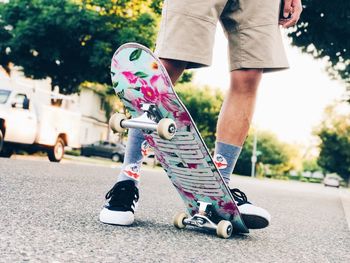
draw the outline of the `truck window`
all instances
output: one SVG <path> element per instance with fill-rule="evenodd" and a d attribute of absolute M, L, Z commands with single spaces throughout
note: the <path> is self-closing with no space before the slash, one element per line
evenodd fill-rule
<path fill-rule="evenodd" d="M 22 94 L 18 93 L 20 94 L 16 94 L 13 102 L 11 103 L 17 107 L 15 108 L 23 108 L 24 103 L 27 99 L 27 98 L 26 94 Z"/>
<path fill-rule="evenodd" d="M 5 104 L 7 101 L 9 97 L 10 93 L 10 91 L 6 90 L 0 90 L 0 104 Z"/>

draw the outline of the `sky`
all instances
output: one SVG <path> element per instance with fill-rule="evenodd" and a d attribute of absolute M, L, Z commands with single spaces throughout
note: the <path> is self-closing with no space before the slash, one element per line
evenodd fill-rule
<path fill-rule="evenodd" d="M 312 138 L 312 133 L 313 127 L 317 126 L 322 119 L 324 108 L 336 100 L 341 99 L 345 91 L 345 85 L 339 81 L 331 80 L 325 70 L 325 62 L 321 60 L 315 60 L 311 55 L 303 54 L 297 47 L 293 47 L 289 44 L 289 40 L 283 32 L 284 42 L 288 58 L 290 65 L 290 69 L 274 73 L 270 73 L 264 74 L 260 85 L 257 104 L 253 122 L 253 125 L 259 129 L 269 130 L 275 133 L 281 140 L 289 143 L 308 144 Z M 211 67 L 195 70 L 194 83 L 202 85 L 208 85 L 212 87 L 217 87 L 225 91 L 229 85 L 229 79 L 227 57 L 227 45 L 226 40 L 221 28 L 219 26 L 216 35 L 213 58 L 213 63 Z"/>

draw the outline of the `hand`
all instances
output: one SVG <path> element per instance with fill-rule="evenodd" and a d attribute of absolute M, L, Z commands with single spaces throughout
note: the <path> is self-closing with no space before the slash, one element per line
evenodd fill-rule
<path fill-rule="evenodd" d="M 285 0 L 284 3 L 284 7 L 280 7 L 283 8 L 283 13 L 286 18 L 290 16 L 290 18 L 286 19 L 280 19 L 279 24 L 286 28 L 296 25 L 300 17 L 302 10 L 302 5 L 301 0 Z"/>

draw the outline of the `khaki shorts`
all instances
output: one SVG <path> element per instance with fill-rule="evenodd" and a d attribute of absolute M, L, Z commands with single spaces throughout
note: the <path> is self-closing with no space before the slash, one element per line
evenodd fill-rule
<path fill-rule="evenodd" d="M 220 21 L 223 27 L 227 37 L 229 45 L 229 56 L 230 70 L 249 68 L 260 68 L 266 71 L 276 70 L 288 68 L 288 62 L 285 53 L 278 23 L 279 19 L 280 0 L 165 0 L 163 8 L 161 24 L 155 51 L 158 56 L 162 58 L 189 61 L 188 68 L 192 68 L 210 65 L 212 60 L 212 53 L 217 22 Z"/>

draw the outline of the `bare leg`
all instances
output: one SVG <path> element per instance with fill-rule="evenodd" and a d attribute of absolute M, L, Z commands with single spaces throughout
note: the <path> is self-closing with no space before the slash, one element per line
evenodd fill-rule
<path fill-rule="evenodd" d="M 187 65 L 187 62 L 183 61 L 166 59 L 161 59 L 162 64 L 164 65 L 170 77 L 173 84 L 175 84 L 175 83 L 181 75 L 185 69 Z"/>
<path fill-rule="evenodd" d="M 262 70 L 251 69 L 249 70 L 236 70 L 231 72 L 231 81 L 230 88 L 222 106 L 217 126 L 217 141 L 239 146 L 242 146 L 246 138 L 252 119 L 255 107 L 258 86 L 262 75 Z"/>

